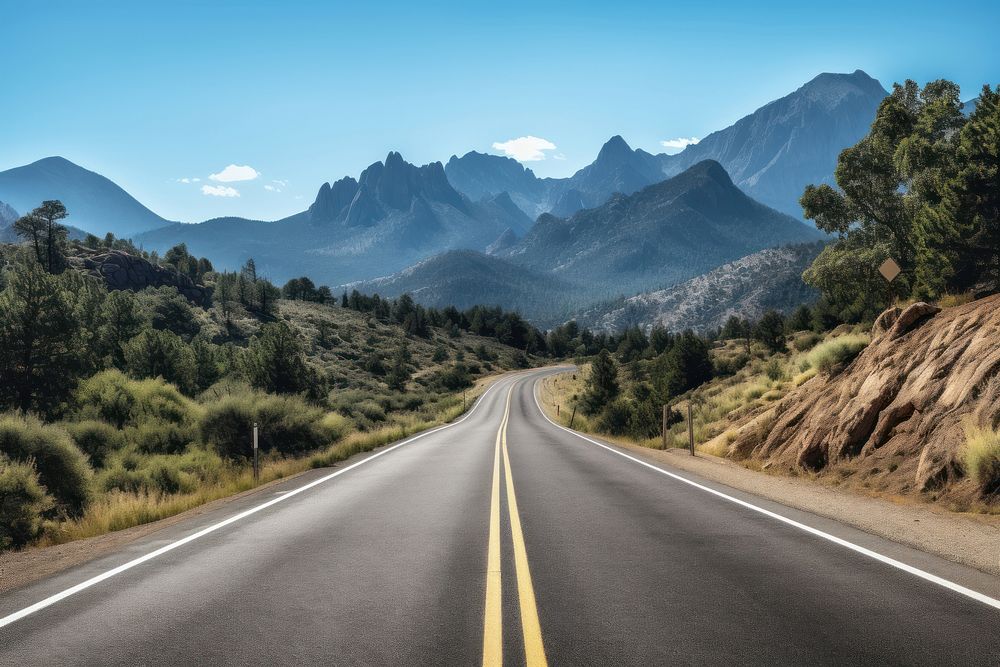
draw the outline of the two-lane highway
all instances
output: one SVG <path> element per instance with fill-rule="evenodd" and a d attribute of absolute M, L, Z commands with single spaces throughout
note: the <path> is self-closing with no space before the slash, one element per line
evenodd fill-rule
<path fill-rule="evenodd" d="M 954 583 L 960 568 L 920 555 L 920 570 L 908 566 L 907 550 L 797 512 L 671 471 L 555 426 L 541 413 L 534 396 L 534 383 L 547 371 L 535 371 L 500 379 L 463 420 L 386 449 L 349 467 L 321 471 L 243 499 L 213 512 L 164 529 L 122 551 L 0 597 L 0 664 L 393 664 L 403 665 L 544 664 L 997 664 L 1000 657 L 1000 610 L 993 596 Z"/>

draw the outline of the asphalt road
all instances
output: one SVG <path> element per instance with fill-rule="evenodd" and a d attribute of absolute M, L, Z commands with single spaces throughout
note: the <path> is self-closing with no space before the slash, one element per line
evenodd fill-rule
<path fill-rule="evenodd" d="M 1000 610 L 948 584 L 961 581 L 981 592 L 995 580 L 825 520 L 626 456 L 555 426 L 540 413 L 532 391 L 543 370 L 500 380 L 464 420 L 354 464 L 309 474 L 159 531 L 121 551 L 0 597 L 0 665 L 282 664 L 409 665 L 542 664 L 865 664 L 997 665 L 1000 661 Z M 878 560 L 880 555 L 920 568 L 916 574 Z M 96 576 L 104 579 L 73 590 Z"/>

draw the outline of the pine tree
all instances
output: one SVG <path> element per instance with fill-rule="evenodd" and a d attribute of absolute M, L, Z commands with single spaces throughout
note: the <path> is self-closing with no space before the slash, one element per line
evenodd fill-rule
<path fill-rule="evenodd" d="M 586 388 L 581 400 L 581 406 L 584 413 L 591 415 L 599 413 L 606 405 L 619 396 L 620 388 L 617 377 L 618 373 L 617 365 L 607 349 L 602 349 L 592 363 L 590 373 L 587 379 Z"/>

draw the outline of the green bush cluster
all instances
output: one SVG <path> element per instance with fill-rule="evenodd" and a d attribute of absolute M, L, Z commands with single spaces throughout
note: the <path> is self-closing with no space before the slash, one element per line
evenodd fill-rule
<path fill-rule="evenodd" d="M 228 396 L 206 406 L 199 426 L 202 440 L 222 456 L 231 459 L 244 459 L 252 455 L 252 430 L 254 422 L 258 424 L 259 446 L 262 451 L 283 454 L 297 454 L 327 446 L 344 434 L 344 423 L 297 396 L 277 396 L 252 392 Z"/>

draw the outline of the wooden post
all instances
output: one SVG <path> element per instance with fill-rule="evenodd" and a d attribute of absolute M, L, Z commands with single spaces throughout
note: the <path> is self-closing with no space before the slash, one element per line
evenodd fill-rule
<path fill-rule="evenodd" d="M 571 428 L 573 428 L 573 424 L 575 419 L 576 408 L 577 409 L 575 405 L 574 405 L 569 426 Z"/>
<path fill-rule="evenodd" d="M 687 408 L 689 440 L 689 447 L 690 453 L 693 457 L 695 454 L 695 447 L 693 427 L 692 406 L 692 401 L 689 399 Z"/>
<path fill-rule="evenodd" d="M 560 416 L 560 404 L 557 404 L 557 417 Z"/>
<path fill-rule="evenodd" d="M 467 393 L 467 389 L 463 389 L 463 414 L 467 409 L 467 398 L 466 400 Z"/>
<path fill-rule="evenodd" d="M 669 411 L 669 407 L 666 403 L 662 407 L 662 449 L 667 449 L 667 436 Z"/>

